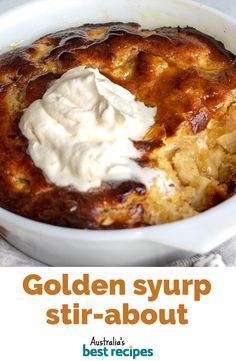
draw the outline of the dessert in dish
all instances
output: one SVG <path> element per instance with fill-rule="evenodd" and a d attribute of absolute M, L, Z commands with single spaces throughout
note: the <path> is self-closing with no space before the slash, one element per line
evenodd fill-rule
<path fill-rule="evenodd" d="M 5 209 L 42 222 L 68 227 L 96 229 L 126 228 L 165 223 L 195 215 L 221 202 L 235 194 L 236 170 L 236 69 L 235 56 L 226 50 L 223 45 L 212 38 L 191 28 L 162 28 L 154 30 L 143 30 L 136 24 L 110 24 L 86 25 L 48 35 L 36 41 L 30 46 L 13 50 L 0 57 L 0 110 L 1 114 L 0 189 L 0 205 Z M 106 133 L 93 121 L 88 132 L 85 128 L 86 121 L 78 119 L 78 104 L 70 109 L 60 110 L 60 101 L 50 105 L 50 95 L 58 100 L 62 82 L 67 87 L 69 78 L 77 79 L 81 71 L 89 73 L 88 77 L 91 81 L 104 80 L 106 89 L 115 89 L 125 95 L 123 100 L 115 100 L 109 114 L 114 116 L 112 124 L 106 127 Z M 69 128 L 70 136 L 78 133 L 79 144 L 85 146 L 91 141 L 103 146 L 101 139 L 116 145 L 107 151 L 105 159 L 100 157 L 101 162 L 88 164 L 92 158 L 85 157 L 84 163 L 74 165 L 75 156 L 82 149 L 72 148 L 69 141 L 61 148 L 63 141 L 51 127 L 40 123 L 39 113 L 43 109 L 55 121 L 57 128 L 65 125 L 63 132 Z M 68 180 L 68 174 L 74 176 L 77 170 L 76 181 Z M 101 167 L 95 169 L 98 164 L 102 165 L 102 175 L 98 177 Z M 132 111 L 123 111 L 127 106 L 127 101 Z M 117 121 L 124 125 L 116 128 Z M 85 177 L 78 179 L 83 171 Z M 72 101 L 67 96 L 64 101 Z"/>

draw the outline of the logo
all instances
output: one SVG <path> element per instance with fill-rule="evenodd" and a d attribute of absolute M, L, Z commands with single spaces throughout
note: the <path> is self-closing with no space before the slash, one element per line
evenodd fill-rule
<path fill-rule="evenodd" d="M 83 357 L 112 357 L 121 357 L 129 359 L 134 360 L 141 357 L 150 357 L 154 356 L 154 350 L 151 348 L 142 348 L 131 346 L 133 345 L 126 346 L 126 343 L 122 337 L 116 339 L 115 337 L 108 339 L 104 337 L 98 340 L 93 336 L 89 344 L 83 344 L 82 353 Z"/>

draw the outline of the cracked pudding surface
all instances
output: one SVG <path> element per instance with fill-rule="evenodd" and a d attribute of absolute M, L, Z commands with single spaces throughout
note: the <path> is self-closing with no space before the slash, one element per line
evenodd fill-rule
<path fill-rule="evenodd" d="M 138 24 L 111 23 L 107 24 L 88 25 L 61 31 L 45 36 L 26 47 L 13 50 L 0 56 L 0 206 L 10 211 L 41 222 L 74 228 L 105 229 L 127 228 L 165 223 L 192 216 L 210 208 L 235 194 L 236 176 L 236 65 L 235 56 L 226 50 L 223 45 L 212 38 L 191 28 L 163 28 L 152 30 L 142 30 Z M 143 184 L 132 180 L 105 182 L 98 188 L 91 189 L 86 192 L 79 192 L 71 187 L 59 187 L 47 180 L 42 171 L 35 166 L 27 151 L 28 142 L 19 129 L 19 123 L 25 109 L 36 100 L 41 98 L 52 82 L 69 70 L 79 66 L 96 68 L 113 82 L 130 91 L 137 100 L 150 107 L 157 107 L 155 122 L 142 140 L 134 141 L 135 147 L 143 153 L 138 162 L 140 166 L 160 169 L 171 182 L 168 188 L 153 184 L 149 189 Z"/>

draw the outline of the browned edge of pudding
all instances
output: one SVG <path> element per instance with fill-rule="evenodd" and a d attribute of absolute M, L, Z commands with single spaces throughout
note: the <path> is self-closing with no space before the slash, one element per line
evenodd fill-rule
<path fill-rule="evenodd" d="M 109 23 L 105 24 L 88 24 L 46 35 L 28 46 L 12 50 L 0 56 L 0 206 L 10 211 L 44 223 L 76 228 L 101 229 L 128 228 L 169 222 L 188 217 L 208 209 L 235 194 L 236 168 L 236 157 L 233 139 L 236 127 L 234 119 L 236 96 L 236 65 L 235 56 L 224 48 L 223 44 L 193 28 L 176 28 L 166 27 L 153 30 L 142 30 L 137 23 Z M 154 187 L 149 190 L 143 184 L 132 181 L 105 183 L 98 189 L 93 189 L 85 193 L 78 192 L 70 187 L 58 187 L 46 180 L 41 170 L 35 166 L 27 152 L 28 143 L 21 133 L 18 124 L 24 110 L 35 100 L 41 98 L 51 82 L 70 69 L 82 65 L 99 68 L 100 72 L 116 83 L 131 91 L 137 99 L 149 106 L 156 106 L 158 110 L 154 124 L 144 139 L 134 143 L 136 147 L 143 150 L 143 156 L 139 161 L 141 165 L 156 167 L 164 171 L 173 181 L 174 193 L 168 196 Z"/>

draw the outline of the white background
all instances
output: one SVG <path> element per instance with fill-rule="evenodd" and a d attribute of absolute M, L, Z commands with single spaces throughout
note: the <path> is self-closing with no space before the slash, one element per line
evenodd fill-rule
<path fill-rule="evenodd" d="M 227 13 L 233 17 L 236 17 L 236 4 L 235 0 L 198 0 L 198 2 L 209 6 L 214 7 L 226 13 Z M 0 0 L 0 5 L 2 10 L 8 9 L 15 6 L 16 5 L 28 2 L 29 1 L 35 1 L 33 0 Z"/>
<path fill-rule="evenodd" d="M 17 269 L 11 268 L 5 269 L 1 268 L 0 273 L 1 294 L 0 325 L 1 342 L 0 359 L 4 361 L 66 361 L 80 361 L 94 359 L 109 360 L 133 360 L 125 357 L 115 358 L 88 357 L 83 359 L 81 350 L 83 343 L 89 343 L 93 335 L 98 339 L 104 336 L 109 338 L 122 336 L 126 341 L 127 348 L 131 345 L 135 348 L 153 348 L 156 356 L 139 358 L 135 360 L 176 361 L 235 361 L 236 288 L 235 277 L 235 268 L 195 268 L 190 269 L 180 268 L 75 268 L 68 269 L 52 268 L 25 268 Z M 49 308 L 59 308 L 62 303 L 72 304 L 79 301 L 81 308 L 93 308 L 95 312 L 102 312 L 111 307 L 119 309 L 122 303 L 129 302 L 131 307 L 142 310 L 146 308 L 176 308 L 180 303 L 184 303 L 189 310 L 189 325 L 161 325 L 157 323 L 150 326 L 142 324 L 127 326 L 113 326 L 107 325 L 101 320 L 92 320 L 89 325 L 47 325 L 45 313 Z M 106 280 L 124 278 L 127 286 L 126 296 L 94 296 L 65 296 L 61 295 L 51 296 L 31 296 L 25 293 L 22 287 L 22 283 L 25 276 L 31 273 L 38 273 L 45 281 L 51 278 L 60 279 L 63 272 L 68 273 L 71 281 L 82 277 L 82 273 L 89 273 L 91 280 L 101 278 Z M 164 296 L 162 293 L 156 302 L 147 302 L 147 296 L 132 295 L 132 284 L 134 280 L 139 278 L 146 279 L 196 279 L 207 278 L 212 284 L 212 290 L 210 294 L 202 297 L 201 302 L 194 302 L 192 292 L 187 296 Z"/>

